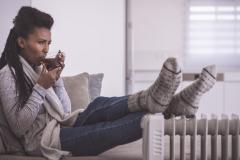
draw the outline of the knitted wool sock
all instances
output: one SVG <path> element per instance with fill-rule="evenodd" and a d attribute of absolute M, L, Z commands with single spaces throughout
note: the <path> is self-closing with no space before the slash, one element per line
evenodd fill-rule
<path fill-rule="evenodd" d="M 152 113 L 161 112 L 163 112 L 166 108 L 170 102 L 175 92 L 181 81 L 181 77 L 182 77 L 181 71 L 176 59 L 174 58 L 168 58 L 164 63 L 160 73 L 157 79 L 156 80 L 148 89 L 129 96 L 128 103 L 128 107 L 131 112 L 145 110 L 147 110 Z"/>
<path fill-rule="evenodd" d="M 216 81 L 216 67 L 215 65 L 211 65 L 202 69 L 202 71 L 199 78 L 190 85 L 184 89 L 176 95 L 175 95 L 170 103 L 168 108 L 165 110 L 164 114 L 165 118 L 170 118 L 172 114 L 173 115 L 177 116 L 182 115 L 187 115 L 185 116 L 190 117 L 194 116 L 197 111 L 200 100 L 203 94 L 210 90 L 214 85 Z"/>

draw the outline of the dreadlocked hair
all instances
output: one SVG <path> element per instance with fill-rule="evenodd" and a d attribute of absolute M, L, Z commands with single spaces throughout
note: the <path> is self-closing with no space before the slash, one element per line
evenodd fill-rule
<path fill-rule="evenodd" d="M 18 37 L 27 38 L 29 34 L 33 32 L 35 28 L 42 27 L 44 27 L 50 30 L 54 22 L 53 18 L 50 15 L 39 10 L 28 6 L 25 6 L 20 8 L 16 17 L 14 18 L 13 23 L 14 25 L 9 34 L 3 51 L 0 60 L 0 68 L 1 70 L 4 66 L 8 65 L 14 77 L 16 85 L 16 90 L 18 97 L 18 103 L 20 108 L 22 108 L 28 99 L 31 93 L 32 93 L 33 85 L 30 80 L 26 75 L 23 70 L 23 67 L 19 57 L 21 50 L 17 42 Z"/>

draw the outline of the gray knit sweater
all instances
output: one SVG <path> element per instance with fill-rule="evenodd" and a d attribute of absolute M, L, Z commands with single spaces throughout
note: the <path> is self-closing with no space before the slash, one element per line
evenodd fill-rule
<path fill-rule="evenodd" d="M 43 130 L 46 126 L 46 111 L 42 105 L 45 100 L 46 91 L 44 88 L 37 84 L 33 87 L 33 90 L 29 98 L 23 107 L 19 110 L 18 103 L 18 95 L 16 92 L 16 85 L 15 80 L 8 66 L 6 66 L 0 70 L 0 97 L 2 108 L 8 124 L 13 133 L 18 137 L 27 154 L 32 155 L 38 156 L 42 154 L 40 150 L 40 142 L 42 135 Z M 67 112 L 71 111 L 71 107 L 70 100 L 65 89 L 63 84 L 63 80 L 60 78 L 53 87 L 55 92 L 63 106 L 64 111 Z"/>

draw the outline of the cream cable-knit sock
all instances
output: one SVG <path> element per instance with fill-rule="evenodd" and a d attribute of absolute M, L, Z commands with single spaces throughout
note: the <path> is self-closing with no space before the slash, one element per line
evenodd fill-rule
<path fill-rule="evenodd" d="M 201 98 L 203 94 L 210 90 L 214 85 L 216 81 L 216 76 L 217 74 L 215 65 L 211 65 L 202 69 L 202 71 L 199 78 L 191 84 L 176 95 L 175 95 L 170 103 L 168 108 L 165 110 L 164 114 L 165 118 L 170 118 L 172 114 L 173 115 L 178 116 L 183 115 L 187 115 L 185 116 L 190 117 L 194 116 L 197 111 L 199 107 L 200 98 Z"/>
<path fill-rule="evenodd" d="M 131 112 L 145 110 L 147 110 L 152 113 L 162 112 L 166 109 L 170 102 L 175 92 L 181 81 L 182 77 L 181 70 L 177 61 L 175 58 L 168 58 L 164 63 L 160 73 L 158 77 L 154 83 L 146 90 L 144 90 L 129 96 L 128 103 L 128 107 Z"/>

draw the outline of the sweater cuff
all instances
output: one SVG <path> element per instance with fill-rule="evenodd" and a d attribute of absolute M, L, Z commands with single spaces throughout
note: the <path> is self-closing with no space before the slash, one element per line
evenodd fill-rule
<path fill-rule="evenodd" d="M 35 91 L 44 99 L 46 95 L 47 91 L 46 89 L 37 83 L 36 83 L 34 87 L 33 88 L 34 92 Z"/>

